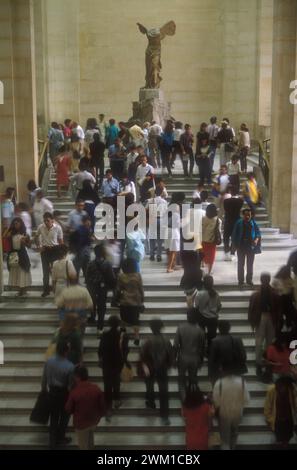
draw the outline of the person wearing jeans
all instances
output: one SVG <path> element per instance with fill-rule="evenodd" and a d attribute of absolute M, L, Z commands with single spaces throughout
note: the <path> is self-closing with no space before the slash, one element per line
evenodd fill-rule
<path fill-rule="evenodd" d="M 68 343 L 59 340 L 56 347 L 56 355 L 47 360 L 44 367 L 41 387 L 43 391 L 48 391 L 49 397 L 50 414 L 49 437 L 49 444 L 51 449 L 57 448 L 57 446 L 66 444 L 70 442 L 69 439 L 65 438 L 65 433 L 69 419 L 69 415 L 65 410 L 65 405 L 72 382 L 72 378 L 74 369 L 74 365 L 66 357 L 69 351 Z"/>
<path fill-rule="evenodd" d="M 188 176 L 192 177 L 193 173 L 194 163 L 194 159 L 193 148 L 194 138 L 191 130 L 191 126 L 189 124 L 185 124 L 185 132 L 181 135 L 180 140 L 180 145 L 182 153 L 182 162 L 183 166 L 184 174 L 186 177 Z M 189 163 L 189 173 L 188 170 L 188 161 Z"/>
<path fill-rule="evenodd" d="M 251 217 L 251 209 L 243 209 L 243 218 L 240 218 L 235 224 L 232 235 L 232 242 L 235 250 L 237 250 L 238 262 L 238 283 L 241 288 L 244 284 L 244 276 L 245 260 L 247 265 L 246 276 L 246 281 L 249 286 L 253 287 L 253 267 L 255 252 L 260 252 L 260 246 L 261 234 L 258 226 L 255 221 Z"/>

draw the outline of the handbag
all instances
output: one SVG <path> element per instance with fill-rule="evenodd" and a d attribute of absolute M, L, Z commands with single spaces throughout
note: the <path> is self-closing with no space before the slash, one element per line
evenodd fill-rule
<path fill-rule="evenodd" d="M 222 241 L 222 239 L 219 227 L 219 219 L 217 218 L 215 229 L 215 241 L 214 239 L 216 246 L 221 245 Z"/>
<path fill-rule="evenodd" d="M 11 237 L 10 233 L 9 228 L 7 228 L 3 230 L 2 237 L 2 245 L 3 253 L 9 253 L 12 249 L 12 244 Z"/>
<path fill-rule="evenodd" d="M 10 252 L 8 256 L 8 264 L 9 268 L 15 267 L 19 265 L 19 256 L 17 252 L 15 251 L 11 252 Z"/>
<path fill-rule="evenodd" d="M 128 383 L 132 381 L 134 377 L 134 373 L 132 368 L 131 365 L 126 363 L 123 367 L 120 374 L 121 382 L 126 383 Z"/>
<path fill-rule="evenodd" d="M 50 414 L 50 400 L 48 392 L 44 390 L 42 390 L 38 395 L 36 402 L 32 411 L 30 415 L 30 422 L 46 425 L 48 422 Z"/>

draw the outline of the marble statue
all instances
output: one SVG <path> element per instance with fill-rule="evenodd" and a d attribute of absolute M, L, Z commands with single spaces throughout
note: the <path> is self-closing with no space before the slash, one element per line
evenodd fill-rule
<path fill-rule="evenodd" d="M 161 42 L 167 34 L 171 36 L 175 34 L 176 28 L 174 21 L 170 21 L 163 26 L 164 27 L 149 29 L 149 30 L 139 23 L 137 24 L 141 33 L 146 35 L 148 39 L 148 45 L 146 51 L 146 55 L 145 59 L 146 65 L 146 83 L 144 88 L 149 89 L 155 89 L 160 87 L 160 83 L 162 79 L 160 75 L 161 67 Z"/>

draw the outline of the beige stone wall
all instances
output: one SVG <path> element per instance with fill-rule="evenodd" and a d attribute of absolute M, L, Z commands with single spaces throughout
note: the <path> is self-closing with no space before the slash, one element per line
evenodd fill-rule
<path fill-rule="evenodd" d="M 270 181 L 270 203 L 272 224 L 280 228 L 284 231 L 289 231 L 291 224 L 291 214 L 296 221 L 296 216 L 292 214 L 292 195 L 296 189 L 296 181 L 292 178 L 293 156 L 294 116 L 295 111 L 294 106 L 290 103 L 289 98 L 291 91 L 289 87 L 291 80 L 295 78 L 296 68 L 297 39 L 296 34 L 297 12 L 297 4 L 295 0 L 274 0 L 273 60 L 272 83 L 271 128 L 271 158 Z M 294 167 L 297 166 L 294 159 Z"/>
<path fill-rule="evenodd" d="M 272 80 L 272 61 L 273 39 L 273 0 L 261 0 L 259 3 L 258 31 L 259 31 L 258 40 L 259 73 L 258 80 L 258 124 L 265 128 L 271 126 L 271 102 Z"/>
<path fill-rule="evenodd" d="M 191 123 L 196 131 L 201 122 L 215 113 L 220 118 L 228 114 L 236 127 L 243 121 L 247 121 L 252 130 L 255 126 L 257 110 L 256 101 L 257 53 L 256 47 L 257 9 L 257 0 L 161 0 L 119 0 L 109 3 L 102 0 L 78 0 L 70 1 L 46 0 L 47 9 L 49 83 L 49 118 L 60 120 L 67 116 L 80 119 L 83 125 L 87 117 L 94 116 L 101 112 L 118 120 L 125 120 L 132 115 L 132 101 L 138 100 L 139 88 L 144 85 L 145 66 L 144 61 L 147 38 L 138 31 L 136 21 L 148 27 L 160 27 L 169 20 L 175 20 L 177 27 L 176 36 L 164 38 L 162 45 L 162 86 L 166 99 L 172 103 L 172 115 L 177 119 Z"/>
<path fill-rule="evenodd" d="M 291 104 L 293 107 L 294 119 L 293 132 L 292 136 L 293 140 L 292 169 L 291 182 L 292 188 L 291 211 L 290 218 L 290 230 L 297 238 L 297 104 Z M 295 66 L 295 78 L 297 81 L 297 45 L 296 43 Z M 297 20 L 296 22 L 296 42 L 297 40 Z"/>
<path fill-rule="evenodd" d="M 28 180 L 33 178 L 37 179 L 38 161 L 37 149 L 35 81 L 33 10 L 32 0 L 4 0 L 1 4 L 0 13 L 1 64 L 0 75 L 4 84 L 4 103 L 1 107 L 0 120 L 1 137 L 0 142 L 0 160 L 4 167 L 5 181 L 1 183 L 0 190 L 8 186 L 16 187 L 19 200 L 25 200 L 27 195 L 26 186 Z"/>

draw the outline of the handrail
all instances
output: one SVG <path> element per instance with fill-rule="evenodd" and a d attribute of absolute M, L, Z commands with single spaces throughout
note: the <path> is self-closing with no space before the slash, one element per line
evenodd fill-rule
<path fill-rule="evenodd" d="M 270 162 L 268 150 L 268 145 L 267 145 L 270 140 L 271 139 L 266 139 L 262 142 L 258 140 L 259 150 L 259 166 L 263 174 L 263 175 L 265 182 L 266 187 L 269 188 L 269 178 Z M 264 143 L 265 145 L 265 150 L 264 147 Z"/>
<path fill-rule="evenodd" d="M 38 143 L 43 143 L 42 152 L 41 150 L 40 157 L 38 163 L 38 164 L 39 186 L 43 185 L 42 184 L 43 177 L 46 169 L 48 165 L 47 162 L 47 150 L 49 142 L 48 140 L 42 141 L 43 140 L 38 140 Z"/>

